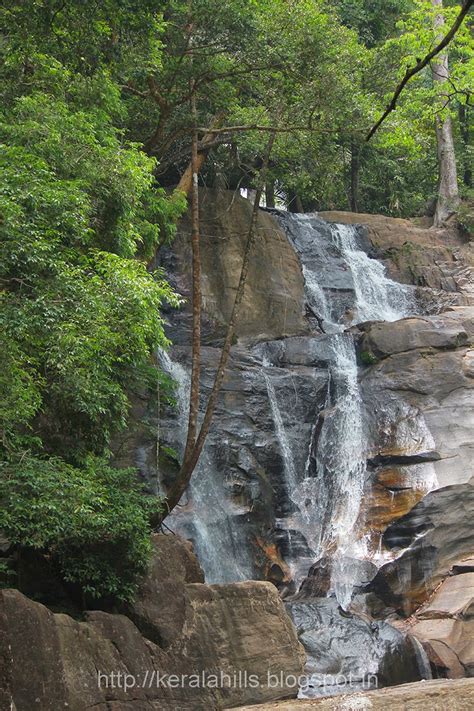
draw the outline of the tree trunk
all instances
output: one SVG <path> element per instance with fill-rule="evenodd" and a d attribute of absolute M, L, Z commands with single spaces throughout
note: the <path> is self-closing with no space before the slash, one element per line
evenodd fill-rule
<path fill-rule="evenodd" d="M 444 117 L 438 114 L 435 119 L 437 145 L 439 180 L 437 202 L 433 226 L 438 227 L 445 225 L 448 219 L 456 212 L 459 202 L 459 195 L 457 177 L 457 172 L 452 127 L 452 121 L 450 115 Z M 438 55 L 431 65 L 433 81 L 438 88 L 438 110 L 441 110 L 448 101 L 446 89 L 446 85 L 449 80 L 448 52 L 444 51 Z M 437 41 L 442 38 L 445 21 L 442 13 L 443 5 L 443 0 L 430 0 L 435 11 L 434 22 L 434 29 Z"/>
<path fill-rule="evenodd" d="M 198 151 L 196 163 L 196 171 L 198 175 L 206 160 L 208 152 L 214 143 L 215 139 L 215 134 L 211 132 L 206 134 L 205 134 L 200 143 L 200 147 Z M 190 162 L 183 174 L 177 186 L 176 190 L 185 193 L 187 196 L 191 191 L 193 179 L 193 171 L 192 162 Z M 218 128 L 224 118 L 224 114 L 223 112 L 215 116 L 209 128 L 214 129 Z M 209 149 L 205 150 L 208 145 Z"/>
<path fill-rule="evenodd" d="M 459 105 L 459 115 L 460 133 L 464 148 L 463 153 L 464 157 L 463 172 L 463 182 L 466 187 L 471 188 L 472 186 L 472 181 L 473 173 L 470 160 L 470 122 L 469 120 L 470 108 L 467 98 L 465 104 L 461 103 Z"/>
<path fill-rule="evenodd" d="M 291 191 L 289 194 L 288 211 L 294 213 L 303 213 L 304 210 L 301 199 L 295 192 Z"/>
<path fill-rule="evenodd" d="M 224 377 L 225 371 L 231 348 L 241 304 L 243 299 L 245 287 L 249 269 L 251 252 L 256 236 L 256 228 L 260 203 L 264 189 L 269 159 L 275 138 L 275 133 L 271 133 L 268 143 L 259 177 L 255 200 L 253 205 L 251 219 L 242 263 L 240 276 L 231 316 L 227 328 L 226 335 L 212 389 L 207 404 L 202 424 L 194 447 L 188 458 L 183 460 L 183 465 L 174 483 L 170 488 L 167 494 L 167 514 L 178 504 L 181 497 L 187 488 L 192 474 L 200 457 L 210 426 Z"/>
<path fill-rule="evenodd" d="M 275 180 L 268 179 L 265 185 L 265 202 L 267 208 L 275 208 Z"/>
<path fill-rule="evenodd" d="M 202 302 L 201 285 L 200 234 L 199 213 L 198 162 L 198 145 L 196 99 L 193 82 L 191 93 L 191 110 L 194 126 L 192 138 L 192 156 L 191 160 L 192 174 L 191 201 L 191 235 L 192 257 L 192 310 L 193 316 L 192 339 L 192 370 L 187 439 L 185 448 L 184 459 L 185 464 L 189 459 L 195 443 L 199 410 L 201 355 L 201 306 Z"/>

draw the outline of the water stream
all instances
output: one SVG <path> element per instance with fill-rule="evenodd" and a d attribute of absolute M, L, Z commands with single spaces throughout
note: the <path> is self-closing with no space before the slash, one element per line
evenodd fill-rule
<path fill-rule="evenodd" d="M 288 484 L 290 499 L 297 504 L 302 532 L 314 553 L 316 561 L 331 561 L 331 590 L 344 610 L 351 602 L 356 563 L 367 556 L 365 539 L 357 530 L 366 475 L 367 434 L 364 430 L 363 405 L 359 387 L 355 345 L 353 335 L 343 330 L 349 326 L 369 320 L 395 321 L 415 311 L 413 289 L 389 280 L 382 264 L 368 255 L 359 244 L 360 236 L 358 226 L 337 224 L 327 225 L 315 215 L 282 215 L 282 223 L 301 260 L 307 301 L 313 314 L 318 317 L 322 328 L 330 335 L 330 387 L 316 449 L 316 472 L 311 472 L 308 465 L 299 480 L 285 454 L 285 472 L 290 473 Z M 274 424 L 281 442 L 285 438 L 282 417 Z M 270 401 L 276 397 L 273 390 Z"/>
<path fill-rule="evenodd" d="M 235 519 L 236 510 L 228 495 L 225 479 L 213 460 L 212 446 L 208 443 L 204 448 L 200 460 L 192 477 L 188 491 L 180 505 L 167 520 L 169 527 L 192 541 L 208 582 L 221 583 L 247 580 L 253 577 L 253 565 L 250 557 L 248 545 L 241 540 L 241 534 Z M 175 384 L 176 410 L 177 417 L 173 445 L 182 460 L 186 440 L 191 377 L 187 368 L 164 351 L 159 351 L 158 356 L 164 371 L 170 375 Z"/>

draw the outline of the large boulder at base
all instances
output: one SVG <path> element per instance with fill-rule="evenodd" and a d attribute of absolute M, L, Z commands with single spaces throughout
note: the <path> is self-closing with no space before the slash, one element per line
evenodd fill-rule
<path fill-rule="evenodd" d="M 347 687 L 366 688 L 365 684 L 375 682 L 379 686 L 384 686 L 419 680 L 423 676 L 419 661 L 419 646 L 409 637 L 385 622 L 372 620 L 368 615 L 343 613 L 334 598 L 290 601 L 287 605 L 307 654 L 305 677 L 300 693 L 307 698 L 332 693 L 339 693 Z"/>
<path fill-rule="evenodd" d="M 142 632 L 128 616 L 98 611 L 88 612 L 81 622 L 65 614 L 56 614 L 13 589 L 0 591 L 0 609 L 1 709 L 56 711 L 61 708 L 77 711 L 93 708 L 97 711 L 193 711 L 200 708 L 209 710 L 290 697 L 297 692 L 286 684 L 286 677 L 303 673 L 304 653 L 290 619 L 273 585 L 253 581 L 224 585 L 207 585 L 193 581 L 202 575 L 187 544 L 176 537 L 155 536 L 156 557 L 149 578 L 145 580 L 130 614 L 140 626 Z M 274 685 L 268 682 L 270 673 L 283 681 Z"/>
<path fill-rule="evenodd" d="M 423 645 L 428 655 L 431 665 L 436 669 L 437 675 L 451 678 L 474 677 L 474 620 L 468 620 L 447 618 L 421 620 L 416 622 L 411 628 L 411 633 L 418 638 Z"/>
<path fill-rule="evenodd" d="M 319 711 L 447 711 L 471 711 L 474 707 L 474 679 L 461 679 L 456 681 L 448 680 L 437 680 L 404 684 L 399 686 L 364 692 L 345 694 L 336 698 L 321 699 L 308 701 L 291 701 L 278 704 L 267 704 L 249 707 L 241 707 L 235 711 L 304 711 L 315 708 Z"/>
<path fill-rule="evenodd" d="M 189 606 L 189 599 L 187 588 L 187 583 L 204 583 L 204 575 L 190 543 L 175 535 L 154 535 L 153 540 L 154 551 L 149 573 L 142 582 L 133 604 L 128 607 L 127 614 L 146 637 L 166 650 L 182 633 Z"/>
<path fill-rule="evenodd" d="M 409 632 L 419 640 L 425 649 L 431 665 L 437 677 L 458 678 L 474 675 L 474 573 L 472 569 L 473 560 L 468 558 L 453 565 L 449 575 L 435 590 L 426 603 L 417 609 L 416 613 L 407 620 L 397 625 L 405 632 Z"/>

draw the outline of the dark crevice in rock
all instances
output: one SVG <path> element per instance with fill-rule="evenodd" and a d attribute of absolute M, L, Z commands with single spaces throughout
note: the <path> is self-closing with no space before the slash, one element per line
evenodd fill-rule
<path fill-rule="evenodd" d="M 423 463 L 440 461 L 442 457 L 437 451 L 431 451 L 408 455 L 378 455 L 375 457 L 368 460 L 368 466 L 372 468 L 390 465 L 411 465 Z"/>

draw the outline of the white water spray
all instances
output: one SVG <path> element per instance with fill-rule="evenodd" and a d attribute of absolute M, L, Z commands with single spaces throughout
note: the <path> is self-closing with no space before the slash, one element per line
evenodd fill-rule
<path fill-rule="evenodd" d="M 193 540 L 196 552 L 206 574 L 206 581 L 210 583 L 221 583 L 246 580 L 253 578 L 253 568 L 247 545 L 242 545 L 235 520 L 235 510 L 226 490 L 224 478 L 214 462 L 211 448 L 206 444 L 191 480 L 188 492 L 181 503 L 182 508 L 175 509 L 167 520 L 167 524 L 174 530 Z M 178 362 L 171 359 L 167 353 L 160 350 L 158 356 L 163 370 L 169 374 L 175 383 L 177 417 L 176 448 L 182 459 L 186 442 L 191 379 L 188 370 Z"/>

